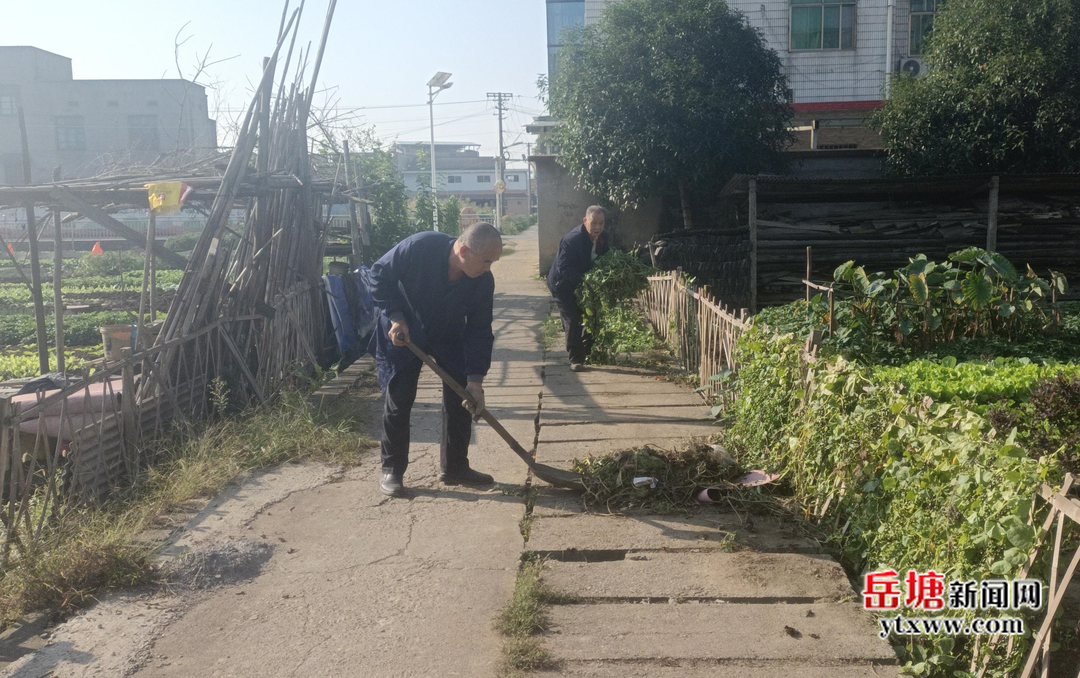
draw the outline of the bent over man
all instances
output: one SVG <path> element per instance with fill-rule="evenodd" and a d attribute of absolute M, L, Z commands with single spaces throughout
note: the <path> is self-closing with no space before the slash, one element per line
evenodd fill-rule
<path fill-rule="evenodd" d="M 410 417 L 423 362 L 406 346 L 409 341 L 427 353 L 472 395 L 478 406 L 467 408 L 448 385 L 442 388 L 441 482 L 448 484 L 491 485 L 494 478 L 469 468 L 468 450 L 472 429 L 472 417 L 484 409 L 484 395 L 482 382 L 490 366 L 494 339 L 492 331 L 494 280 L 489 268 L 501 257 L 502 243 L 500 234 L 491 224 L 481 223 L 466 228 L 458 239 L 438 232 L 421 232 L 400 242 L 373 265 L 371 294 L 380 312 L 379 324 L 372 338 L 371 352 L 376 356 L 377 377 L 385 395 L 383 420 L 381 492 L 391 496 L 404 495 L 403 476 L 409 463 Z"/>
<path fill-rule="evenodd" d="M 584 370 L 584 363 L 591 350 L 592 339 L 584 333 L 582 313 L 577 301 L 576 292 L 587 272 L 592 266 L 596 258 L 608 250 L 607 240 L 604 234 L 606 213 L 603 207 L 596 205 L 588 207 L 582 224 L 575 228 L 562 238 L 555 260 L 548 273 L 547 284 L 559 310 L 566 338 L 566 343 L 571 370 L 578 372 Z"/>

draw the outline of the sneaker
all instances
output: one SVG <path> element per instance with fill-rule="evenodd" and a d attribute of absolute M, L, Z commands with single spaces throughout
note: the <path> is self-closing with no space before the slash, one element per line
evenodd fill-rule
<path fill-rule="evenodd" d="M 402 476 L 395 474 L 391 471 L 384 471 L 379 486 L 382 493 L 392 497 L 405 497 L 405 489 L 403 483 Z"/>
<path fill-rule="evenodd" d="M 494 478 L 490 475 L 479 472 L 470 468 L 463 471 L 452 473 L 442 472 L 440 475 L 440 480 L 443 484 L 450 485 L 487 486 L 494 484 Z"/>
<path fill-rule="evenodd" d="M 570 370 L 573 372 L 582 372 L 586 369 L 584 363 L 570 363 Z"/>

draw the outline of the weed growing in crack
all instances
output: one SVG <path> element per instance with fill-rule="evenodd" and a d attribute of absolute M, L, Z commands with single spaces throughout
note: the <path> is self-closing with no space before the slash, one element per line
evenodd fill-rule
<path fill-rule="evenodd" d="M 520 675 L 521 671 L 539 670 L 552 667 L 555 663 L 545 650 L 537 635 L 547 630 L 548 623 L 546 609 L 549 605 L 570 602 L 572 597 L 548 588 L 542 580 L 543 561 L 535 558 L 526 558 L 520 567 L 512 599 L 501 611 L 495 621 L 495 629 L 505 637 L 503 647 L 505 662 L 504 678 Z"/>

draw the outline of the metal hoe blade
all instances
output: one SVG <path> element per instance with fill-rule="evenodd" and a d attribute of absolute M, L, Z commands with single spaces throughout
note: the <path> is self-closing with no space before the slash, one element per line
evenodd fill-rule
<path fill-rule="evenodd" d="M 538 478 L 556 487 L 581 491 L 585 489 L 581 477 L 573 472 L 538 463 L 530 455 L 486 408 L 479 414 L 527 465 Z M 472 396 L 453 379 L 429 356 L 411 342 L 407 342 L 407 346 L 447 385 L 466 401 L 473 402 Z"/>

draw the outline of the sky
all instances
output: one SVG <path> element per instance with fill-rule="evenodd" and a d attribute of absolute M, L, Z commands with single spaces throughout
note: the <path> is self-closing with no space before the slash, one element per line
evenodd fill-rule
<path fill-rule="evenodd" d="M 426 83 L 436 71 L 452 72 L 453 87 L 437 96 L 435 110 L 436 140 L 480 142 L 484 155 L 497 153 L 498 133 L 494 106 L 485 99 L 488 92 L 514 93 L 504 125 L 506 145 L 534 140 L 523 128 L 544 106 L 537 100 L 536 79 L 546 68 L 546 33 L 544 0 L 338 0 L 319 80 L 322 93 L 316 96 L 316 106 L 336 101 L 339 115 L 355 126 L 374 125 L 376 134 L 385 141 L 429 139 Z M 211 67 L 199 83 L 215 85 L 208 93 L 212 117 L 235 117 L 249 101 L 254 81 L 259 77 L 261 60 L 273 50 L 285 0 L 187 0 L 183 2 L 116 0 L 0 0 L 0 45 L 31 45 L 71 58 L 75 79 L 177 78 L 174 44 L 178 31 L 182 41 L 179 63 L 189 79 L 199 58 L 209 49 L 211 61 L 235 57 Z M 329 0 L 306 0 L 297 46 L 318 43 Z M 521 158 L 527 146 L 509 148 L 510 158 Z M 300 1 L 292 0 L 290 12 Z"/>

